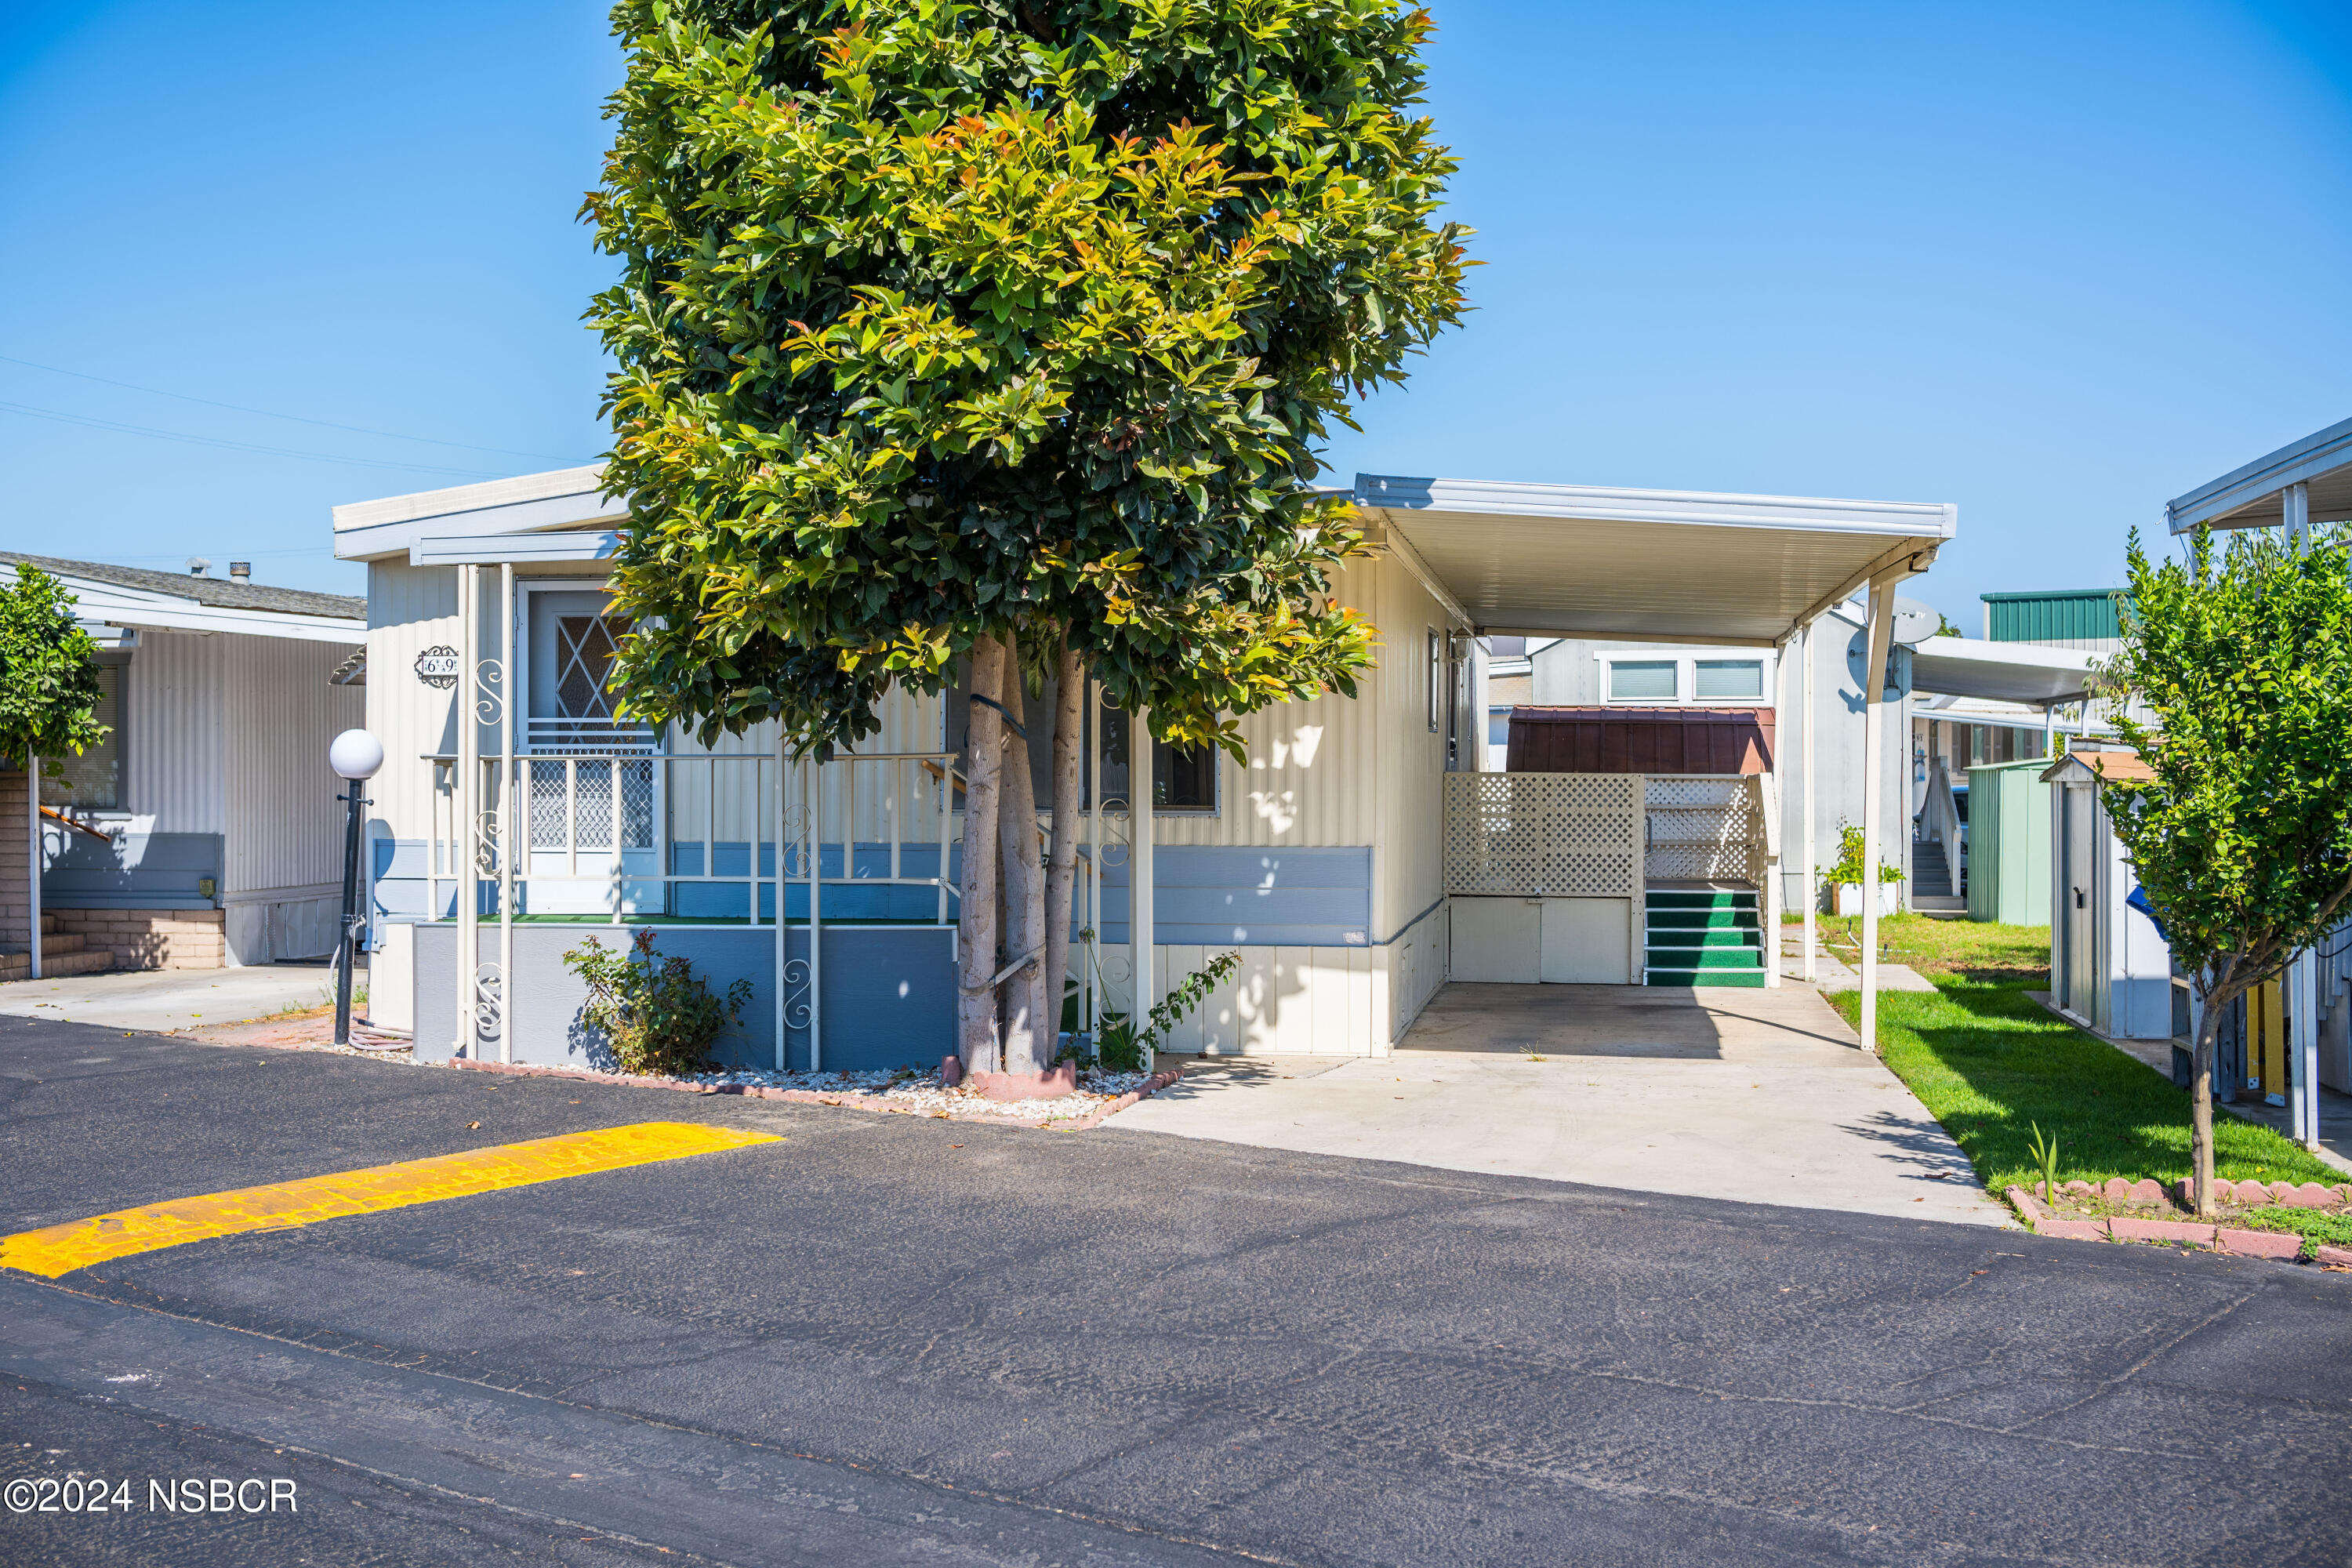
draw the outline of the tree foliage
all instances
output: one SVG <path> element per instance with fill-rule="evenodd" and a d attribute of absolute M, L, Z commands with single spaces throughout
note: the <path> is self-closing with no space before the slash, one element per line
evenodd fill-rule
<path fill-rule="evenodd" d="M 56 578 L 30 564 L 17 564 L 12 581 L 0 581 L 0 759 L 22 767 L 28 756 L 48 759 L 80 753 L 101 742 L 110 731 L 94 717 L 102 693 L 94 659 L 95 645 L 75 621 L 72 597 Z"/>
<path fill-rule="evenodd" d="M 1461 310 L 1462 230 L 1429 221 L 1453 163 L 1415 116 L 1427 15 L 1382 0 L 622 0 L 613 15 L 630 58 L 604 183 L 583 209 L 625 275 L 588 312 L 619 364 L 606 395 L 616 439 L 605 482 L 633 507 L 614 576 L 619 609 L 635 619 L 615 677 L 635 712 L 716 732 L 777 717 L 801 744 L 859 739 L 887 681 L 936 690 L 978 637 L 1010 634 L 1040 649 L 1066 638 L 1118 704 L 1150 708 L 1162 738 L 1238 747 L 1233 715 L 1329 688 L 1348 692 L 1370 654 L 1370 628 L 1328 599 L 1330 570 L 1360 544 L 1339 506 L 1303 491 L 1328 426 Z"/>
<path fill-rule="evenodd" d="M 2200 530 L 2181 560 L 2151 563 L 2135 533 L 2127 555 L 2132 592 L 2125 614 L 2125 648 L 2105 673 L 2147 715 L 2119 711 L 2116 726 L 2154 770 L 2146 782 L 2117 778 L 2105 785 L 2105 805 L 2177 959 L 2194 979 L 2204 1006 L 2197 1041 L 2197 1176 L 2200 1208 L 2207 1205 L 2211 1179 L 2210 1065 L 2221 1011 L 2252 986 L 2273 977 L 2340 917 L 2352 889 L 2352 582 L 2346 537 L 2333 530 L 2290 538 L 2261 530 L 2233 533 L 2218 563 L 2210 535 Z"/>

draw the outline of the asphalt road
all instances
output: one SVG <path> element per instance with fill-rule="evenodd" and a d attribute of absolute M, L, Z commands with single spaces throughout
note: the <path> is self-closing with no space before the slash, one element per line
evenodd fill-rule
<path fill-rule="evenodd" d="M 0 1023 L 0 1233 L 159 1199 L 632 1121 L 705 1120 L 784 1134 L 781 1143 L 142 1255 L 50 1281 L 0 1274 L 0 1479 L 131 1480 L 130 1507 L 0 1515 L 0 1563 L 2313 1563 L 2352 1562 L 2352 1275 L 1880 1217 L 1734 1205 L 1230 1146 L 1118 1130 L 1049 1133 L 200 1045 L 11 1019 Z M 149 1480 L 291 1481 L 299 1511 L 168 1513 L 150 1508 Z"/>

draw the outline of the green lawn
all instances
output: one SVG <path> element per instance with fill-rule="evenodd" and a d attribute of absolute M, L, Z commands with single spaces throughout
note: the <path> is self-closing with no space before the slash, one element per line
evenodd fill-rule
<path fill-rule="evenodd" d="M 1989 1191 L 2039 1180 L 2027 1147 L 2034 1123 L 2060 1140 L 2060 1181 L 2153 1178 L 2166 1183 L 2189 1174 L 2189 1096 L 2162 1074 L 2057 1018 L 2024 994 L 2047 984 L 2029 965 L 2033 950 L 2021 933 L 2035 933 L 2046 964 L 2047 929 L 1916 921 L 1936 931 L 1909 931 L 1885 921 L 1892 959 L 1911 963 L 1933 979 L 1937 993 L 1881 993 L 1878 1033 L 1886 1062 L 1966 1151 Z M 2216 1110 L 2217 1176 L 2231 1180 L 2337 1183 L 2344 1178 L 2279 1134 Z M 1858 1023 L 1858 994 L 1848 992 L 1830 997 L 1850 1024 Z M 1906 938 L 1919 952 L 1911 957 L 1901 952 Z"/>

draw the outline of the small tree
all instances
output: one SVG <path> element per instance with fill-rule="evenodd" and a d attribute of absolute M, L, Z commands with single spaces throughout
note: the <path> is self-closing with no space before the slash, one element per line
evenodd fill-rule
<path fill-rule="evenodd" d="M 2132 593 L 2124 615 L 2125 647 L 2105 673 L 2148 717 L 2120 710 L 2116 726 L 2153 769 L 2152 780 L 2113 779 L 2104 786 L 2106 809 L 2179 962 L 2188 970 L 2202 1006 L 2193 1045 L 2193 1163 L 2196 1209 L 2210 1213 L 2214 1166 L 2212 1079 L 2218 1028 L 2230 1004 L 2280 972 L 2336 919 L 2352 889 L 2352 592 L 2345 536 L 2334 531 L 2292 538 L 2254 531 L 2233 534 L 2218 566 L 2210 537 L 2200 529 L 2182 560 L 2152 564 L 2134 532 L 2127 553 Z"/>
<path fill-rule="evenodd" d="M 33 565 L 18 564 L 12 582 L 0 582 L 0 759 L 22 767 L 38 757 L 52 774 L 58 773 L 58 758 L 79 754 L 101 742 L 110 731 L 94 717 L 102 694 L 94 660 L 95 645 L 74 620 L 72 597 L 56 579 Z"/>
<path fill-rule="evenodd" d="M 1415 115 L 1428 15 L 1392 0 L 976 0 L 954 5 L 887 0 L 620 0 L 612 16 L 630 58 L 604 181 L 584 209 L 625 275 L 588 312 L 619 364 L 606 394 L 617 437 L 605 483 L 632 504 L 613 583 L 632 625 L 614 678 L 634 713 L 715 734 L 773 718 L 800 747 L 861 739 L 888 683 L 939 691 L 968 655 L 973 683 L 962 891 L 966 1064 L 1029 1071 L 1052 1059 L 1079 802 L 1076 692 L 1089 678 L 1165 739 L 1239 748 L 1234 715 L 1352 683 L 1370 658 L 1370 627 L 1330 598 L 1329 571 L 1359 545 L 1339 505 L 1311 496 L 1317 441 L 1461 310 L 1462 229 L 1431 221 L 1453 161 Z M 1007 736 L 1032 722 L 1053 728 L 1055 844 L 1038 844 L 1024 769 L 1002 767 Z M 1022 681 L 1056 670 L 1066 700 L 1024 721 Z M 1143 735 L 1133 776 L 1150 779 Z"/>

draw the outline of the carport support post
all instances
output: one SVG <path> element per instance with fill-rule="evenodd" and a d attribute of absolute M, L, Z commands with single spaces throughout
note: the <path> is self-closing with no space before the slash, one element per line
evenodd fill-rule
<path fill-rule="evenodd" d="M 2294 1056 L 2290 1069 L 2290 1106 L 2294 1139 L 2310 1149 L 2320 1148 L 2319 1103 L 2317 1090 L 2317 1015 L 2318 962 L 2316 952 L 2308 948 L 2295 956 L 2289 967 L 2288 1008 L 2292 1031 L 2288 1044 Z"/>
<path fill-rule="evenodd" d="M 1816 811 L 1814 762 L 1816 708 L 1814 694 L 1814 649 L 1818 619 L 1808 623 L 1801 631 L 1800 758 L 1801 806 L 1803 979 L 1810 984 L 1817 981 L 1817 916 L 1819 895 L 1816 846 Z"/>
<path fill-rule="evenodd" d="M 1885 665 L 1890 649 L 1894 577 L 1873 579 L 1867 599 L 1868 650 L 1864 672 L 1864 834 L 1862 877 L 1863 925 L 1860 981 L 1860 1031 L 1865 1050 L 1876 1055 L 1878 912 L 1880 892 L 1881 823 L 1885 790 L 1882 766 L 1885 752 L 1884 699 L 1885 689 Z"/>

